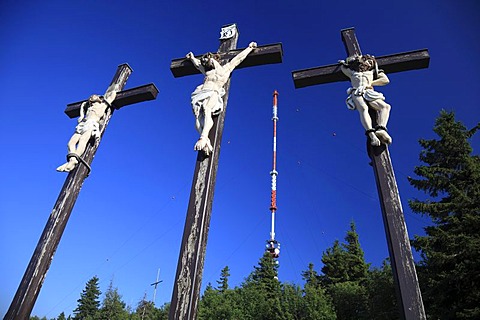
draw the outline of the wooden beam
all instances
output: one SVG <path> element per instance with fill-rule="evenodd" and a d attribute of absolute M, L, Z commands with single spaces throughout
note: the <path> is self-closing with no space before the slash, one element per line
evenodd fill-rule
<path fill-rule="evenodd" d="M 144 101 L 154 100 L 157 96 L 159 91 L 153 83 L 144 85 L 122 91 L 118 92 L 116 98 L 113 103 L 115 109 L 119 109 L 125 106 L 133 104 Z M 82 103 L 88 100 L 84 100 L 82 101 L 76 102 L 68 104 L 64 112 L 66 113 L 68 117 L 73 118 L 79 117 L 80 113 L 80 107 Z"/>
<path fill-rule="evenodd" d="M 254 66 L 267 64 L 282 63 L 283 51 L 281 43 L 274 44 L 259 46 L 253 50 L 240 65 L 235 68 L 235 70 L 237 69 Z M 175 78 L 196 74 L 200 74 L 200 71 L 194 67 L 190 60 L 183 58 L 172 59 L 170 69 Z M 244 49 L 235 49 L 237 50 L 232 50 L 225 53 L 219 53 L 221 60 L 228 61 Z M 197 58 L 202 57 L 199 54 Z"/>
<path fill-rule="evenodd" d="M 384 70 L 386 74 L 418 69 L 428 68 L 430 59 L 428 49 L 422 49 L 401 53 L 375 57 L 380 68 Z M 342 81 L 349 81 L 348 77 L 343 74 L 340 69 L 339 63 L 295 71 L 291 72 L 296 89 L 314 85 Z"/>

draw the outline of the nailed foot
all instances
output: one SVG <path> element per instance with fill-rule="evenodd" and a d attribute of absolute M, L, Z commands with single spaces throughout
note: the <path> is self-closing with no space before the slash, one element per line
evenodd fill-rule
<path fill-rule="evenodd" d="M 78 160 L 74 157 L 70 157 L 66 163 L 60 166 L 56 169 L 59 172 L 69 172 L 75 168 L 78 163 Z"/>
<path fill-rule="evenodd" d="M 213 148 L 210 141 L 208 137 L 201 136 L 194 146 L 194 150 L 198 151 L 202 151 L 204 152 L 206 156 L 208 156 L 212 153 L 213 149 Z"/>

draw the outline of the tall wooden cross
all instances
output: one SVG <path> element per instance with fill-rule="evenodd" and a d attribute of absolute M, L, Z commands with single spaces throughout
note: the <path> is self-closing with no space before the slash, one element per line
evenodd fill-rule
<path fill-rule="evenodd" d="M 182 241 L 170 309 L 169 319 L 187 320 L 196 318 L 200 290 L 213 200 L 221 141 L 224 125 L 230 80 L 223 86 L 226 92 L 223 97 L 224 109 L 219 115 L 214 117 L 214 125 L 209 135 L 213 150 L 210 156 L 206 158 L 202 151 L 198 152 Z M 260 46 L 251 52 L 247 57 L 236 69 L 245 67 L 282 62 L 282 48 L 280 43 L 272 45 Z M 221 37 L 218 52 L 220 56 L 220 64 L 225 64 L 242 50 L 235 50 L 238 38 L 238 31 L 234 25 L 233 29 L 227 28 L 233 34 Z M 200 73 L 188 59 L 174 59 L 171 64 L 171 70 L 174 76 L 178 77 Z"/>
<path fill-rule="evenodd" d="M 377 148 L 367 143 L 368 154 L 372 161 L 380 201 L 395 284 L 400 313 L 403 319 L 426 319 L 425 313 L 411 249 L 395 177 L 387 146 L 383 144 Z M 428 50 L 423 49 L 414 51 L 378 57 L 376 59 L 379 67 L 387 73 L 391 73 L 429 67 L 429 57 Z M 349 80 L 342 72 L 338 63 L 326 66 L 295 71 L 292 72 L 294 83 L 296 88 L 332 82 Z M 341 30 L 342 37 L 348 56 L 361 55 L 360 47 L 353 28 Z M 376 122 L 376 114 L 375 110 L 370 110 L 370 116 Z"/>
<path fill-rule="evenodd" d="M 90 141 L 82 157 L 85 163 L 79 163 L 68 175 L 55 204 L 27 268 L 11 304 L 3 320 L 28 319 L 33 308 L 48 270 L 65 228 L 84 181 L 88 175 L 91 163 L 99 146 L 100 139 L 95 142 Z M 118 92 L 111 108 L 107 109 L 104 122 L 100 127 L 100 135 L 102 136 L 115 109 L 131 104 L 155 99 L 158 91 L 154 84 L 150 84 L 122 91 L 132 70 L 128 64 L 121 64 L 118 68 L 109 88 L 118 88 Z M 79 117 L 82 101 L 67 105 L 65 112 L 70 118 Z"/>

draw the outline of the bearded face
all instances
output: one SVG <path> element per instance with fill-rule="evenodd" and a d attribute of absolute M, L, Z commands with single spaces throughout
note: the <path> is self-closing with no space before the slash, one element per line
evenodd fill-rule
<path fill-rule="evenodd" d="M 348 62 L 348 66 L 349 68 L 358 72 L 363 72 L 367 71 L 372 70 L 375 68 L 375 60 L 373 56 L 367 54 L 367 55 L 356 56 Z"/>
<path fill-rule="evenodd" d="M 215 66 L 213 62 L 213 55 L 210 53 L 208 53 L 203 56 L 202 56 L 200 60 L 201 64 L 206 71 L 207 71 L 211 70 L 215 68 Z"/>

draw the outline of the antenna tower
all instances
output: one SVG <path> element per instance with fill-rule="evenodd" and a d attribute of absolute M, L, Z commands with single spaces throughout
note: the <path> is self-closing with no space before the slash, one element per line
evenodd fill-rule
<path fill-rule="evenodd" d="M 271 177 L 271 203 L 270 207 L 271 215 L 271 227 L 270 238 L 267 242 L 266 249 L 271 254 L 273 258 L 278 259 L 280 252 L 280 244 L 275 238 L 275 214 L 277 209 L 276 202 L 276 181 L 278 173 L 276 169 L 276 130 L 276 125 L 278 120 L 277 111 L 277 102 L 278 92 L 275 90 L 273 94 L 273 115 L 272 119 L 273 123 L 273 168 L 270 173 Z"/>

